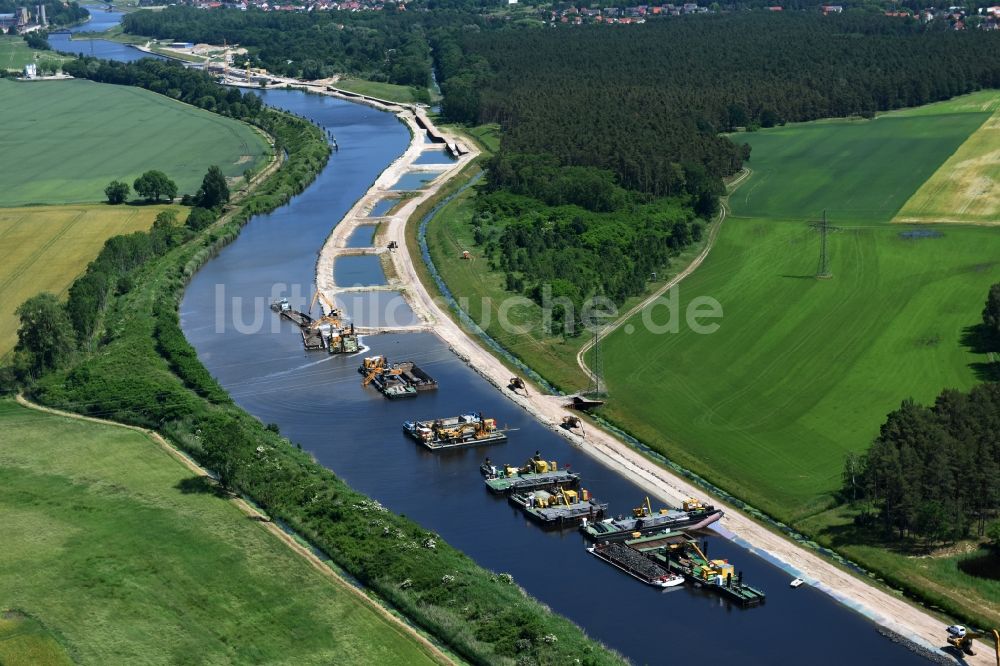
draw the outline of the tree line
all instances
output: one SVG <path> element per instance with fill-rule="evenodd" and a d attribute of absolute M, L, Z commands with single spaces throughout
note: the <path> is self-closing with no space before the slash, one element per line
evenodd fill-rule
<path fill-rule="evenodd" d="M 182 39 L 213 44 L 237 44 L 248 49 L 251 64 L 285 76 L 299 77 L 311 80 L 346 73 L 377 81 L 383 81 L 426 89 L 430 84 L 430 55 L 419 17 L 389 8 L 381 12 L 266 12 L 255 9 L 244 11 L 220 8 L 206 11 L 188 6 L 174 5 L 159 11 L 141 11 L 127 14 L 122 21 L 127 33 L 159 38 Z"/>
<path fill-rule="evenodd" d="M 595 212 L 575 204 L 548 205 L 534 198 L 500 190 L 477 197 L 473 219 L 474 239 L 489 260 L 492 269 L 505 275 L 506 290 L 523 294 L 541 306 L 551 305 L 551 323 L 560 335 L 579 335 L 588 323 L 586 301 L 597 294 L 620 306 L 627 297 L 640 293 L 656 272 L 666 269 L 674 256 L 703 236 L 704 224 L 682 200 L 665 198 L 645 203 L 629 199 L 627 204 L 608 211 Z"/>
<path fill-rule="evenodd" d="M 611 171 L 623 188 L 659 195 L 720 193 L 719 179 L 735 173 L 750 156 L 733 131 L 826 117 L 871 116 L 877 111 L 924 104 L 981 88 L 1000 86 L 1000 36 L 987 32 L 952 33 L 927 28 L 915 22 L 864 15 L 823 16 L 810 13 L 762 13 L 685 17 L 633 26 L 583 26 L 545 30 L 493 29 L 440 30 L 434 33 L 434 54 L 444 98 L 441 109 L 449 119 L 469 123 L 499 122 L 503 130 L 503 151 L 552 155 L 564 166 L 593 166 Z"/>
<path fill-rule="evenodd" d="M 893 539 L 920 538 L 930 542 L 953 541 L 973 534 L 981 536 L 987 533 L 989 521 L 1000 514 L 1000 383 L 986 382 L 967 392 L 944 390 L 930 407 L 907 400 L 887 417 L 872 445 L 864 454 L 850 454 L 845 461 L 843 493 L 846 499 L 865 508 L 856 522 Z M 991 288 L 983 314 L 983 326 L 994 350 L 1000 351 L 1000 283 Z M 990 531 L 1000 535 L 1000 526 Z"/>

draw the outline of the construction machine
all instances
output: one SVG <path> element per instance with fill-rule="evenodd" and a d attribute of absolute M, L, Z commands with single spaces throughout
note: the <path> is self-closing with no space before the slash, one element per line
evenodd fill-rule
<path fill-rule="evenodd" d="M 948 644 L 966 654 L 973 656 L 976 654 L 973 650 L 974 640 L 985 636 L 985 632 L 980 632 L 970 629 L 963 625 L 952 625 L 946 628 L 947 634 L 947 640 Z M 991 631 L 994 638 L 997 663 L 997 666 L 1000 666 L 1000 633 L 995 629 Z"/>
<path fill-rule="evenodd" d="M 528 392 L 525 383 L 522 378 L 515 376 L 510 379 L 509 383 L 509 387 L 513 392 L 522 391 L 527 398 Z"/>

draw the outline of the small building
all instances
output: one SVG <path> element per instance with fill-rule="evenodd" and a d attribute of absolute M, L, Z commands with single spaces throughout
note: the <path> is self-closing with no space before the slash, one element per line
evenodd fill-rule
<path fill-rule="evenodd" d="M 12 27 L 14 27 L 18 25 L 16 14 L 12 13 L 2 13 L 0 16 L 0 28 L 4 29 L 5 31 Z"/>
<path fill-rule="evenodd" d="M 28 80 L 35 79 L 38 77 L 37 65 L 33 63 L 29 63 L 24 66 L 23 71 L 23 78 Z"/>
<path fill-rule="evenodd" d="M 839 5 L 822 5 L 821 9 L 824 15 L 826 15 L 834 13 L 838 14 L 843 12 L 843 6 Z"/>

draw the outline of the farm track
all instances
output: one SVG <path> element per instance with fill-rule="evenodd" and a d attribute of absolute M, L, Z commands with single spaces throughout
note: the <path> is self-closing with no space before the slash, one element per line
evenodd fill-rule
<path fill-rule="evenodd" d="M 709 231 L 709 235 L 704 248 L 682 271 L 641 302 L 632 308 L 603 330 L 599 332 L 597 336 L 583 345 L 577 354 L 577 363 L 590 380 L 594 382 L 594 374 L 585 362 L 585 355 L 594 345 L 598 341 L 606 337 L 622 326 L 629 319 L 650 305 L 696 270 L 709 254 L 720 232 L 722 225 L 728 214 L 728 198 L 752 173 L 751 169 L 744 167 L 739 174 L 727 187 L 727 194 L 724 201 L 720 201 L 720 209 L 718 219 Z"/>

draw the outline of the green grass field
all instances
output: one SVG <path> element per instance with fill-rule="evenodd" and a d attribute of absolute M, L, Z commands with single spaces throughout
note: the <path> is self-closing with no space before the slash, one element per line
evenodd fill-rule
<path fill-rule="evenodd" d="M 730 200 L 733 214 L 747 217 L 816 218 L 825 208 L 834 221 L 852 223 L 889 220 L 909 198 L 991 114 L 985 112 L 971 111 L 909 116 L 898 114 L 888 115 L 871 120 L 834 120 L 797 124 L 733 136 L 733 141 L 749 143 L 753 149 L 748 164 L 754 174 Z"/>
<path fill-rule="evenodd" d="M 49 291 L 62 297 L 73 281 L 97 255 L 108 237 L 148 229 L 159 212 L 170 207 L 165 205 L 137 206 L 110 206 L 106 204 L 80 204 L 61 206 L 42 206 L 19 208 L 0 208 L 0 359 L 15 345 L 18 322 L 13 310 L 28 298 L 42 291 Z"/>
<path fill-rule="evenodd" d="M 7 666 L 68 666 L 73 663 L 69 656 L 53 635 L 37 620 L 15 611 L 0 611 L 0 664 Z"/>
<path fill-rule="evenodd" d="M 70 60 L 68 56 L 62 56 L 53 52 L 49 52 L 32 49 L 25 43 L 22 37 L 9 35 L 0 35 L 0 69 L 15 71 L 20 71 L 27 63 L 35 63 L 41 65 L 48 63 L 58 64 Z"/>
<path fill-rule="evenodd" d="M 766 130 L 744 136 L 753 144 L 752 176 L 731 198 L 733 212 L 706 262 L 681 285 L 681 331 L 654 335 L 636 318 L 604 342 L 604 368 L 611 397 L 606 414 L 677 461 L 781 519 L 792 522 L 826 507 L 839 479 L 846 452 L 866 449 L 888 412 L 909 396 L 927 402 L 945 387 L 968 388 L 982 376 L 976 372 L 986 357 L 973 351 L 966 330 L 977 324 L 989 285 L 1000 280 L 1000 239 L 992 229 L 954 226 L 920 227 L 941 235 L 917 240 L 903 237 L 910 227 L 887 224 L 894 214 L 989 115 L 981 103 L 941 105 L 939 114 L 897 113 L 872 121 L 826 121 Z M 715 298 L 725 311 L 717 333 L 699 336 L 683 323 L 684 306 L 697 295 Z M 806 224 L 826 207 L 839 230 L 829 236 L 833 280 L 816 280 L 820 236 Z M 667 316 L 662 309 L 652 316 L 659 323 Z"/>
<path fill-rule="evenodd" d="M 195 193 L 208 166 L 218 164 L 227 177 L 240 177 L 247 168 L 260 164 L 269 150 L 266 141 L 249 126 L 138 88 L 73 80 L 26 83 L 0 80 L 0 122 L 6 136 L 18 138 L 6 144 L 3 156 L 6 165 L 18 167 L 0 170 L 0 206 L 92 202 L 104 200 L 103 188 L 114 178 L 130 182 L 147 169 L 160 169 L 177 182 L 180 193 Z"/>
<path fill-rule="evenodd" d="M 334 87 L 361 94 L 400 103 L 411 103 L 415 101 L 413 87 L 354 78 L 343 78 L 334 83 Z"/>
<path fill-rule="evenodd" d="M 3 546 L 0 550 L 0 603 L 28 614 L 53 634 L 76 662 L 97 664 L 256 663 L 320 664 L 341 663 L 433 663 L 418 644 L 354 596 L 336 586 L 228 500 L 219 497 L 174 458 L 142 434 L 133 431 L 45 414 L 3 400 L 0 404 L 0 513 L 3 517 Z M 6 641 L 0 624 L 0 662 L 18 663 Z"/>

